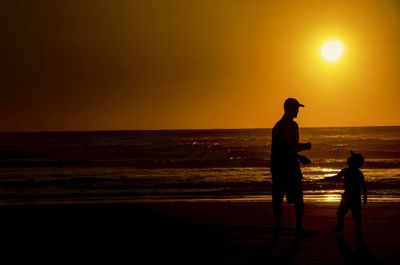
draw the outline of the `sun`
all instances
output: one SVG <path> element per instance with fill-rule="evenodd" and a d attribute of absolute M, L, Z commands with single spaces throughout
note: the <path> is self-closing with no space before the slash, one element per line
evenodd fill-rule
<path fill-rule="evenodd" d="M 334 62 L 341 58 L 341 57 L 343 54 L 344 50 L 344 46 L 342 42 L 337 40 L 331 40 L 326 42 L 322 45 L 322 46 L 320 50 L 321 57 L 326 61 L 329 62 Z"/>

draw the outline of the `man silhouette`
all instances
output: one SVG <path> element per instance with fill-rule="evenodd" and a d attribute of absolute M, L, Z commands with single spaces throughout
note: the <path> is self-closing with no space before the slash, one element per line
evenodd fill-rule
<path fill-rule="evenodd" d="M 295 203 L 296 227 L 296 233 L 302 235 L 303 203 L 302 178 L 299 161 L 304 164 L 312 163 L 307 157 L 299 155 L 298 152 L 311 149 L 311 142 L 299 143 L 299 129 L 297 124 L 293 119 L 297 117 L 299 111 L 299 107 L 304 107 L 304 105 L 299 103 L 295 98 L 288 98 L 284 103 L 284 116 L 274 125 L 272 132 L 272 139 L 270 163 L 270 167 L 272 178 L 272 199 L 276 231 L 279 234 L 281 226 L 282 205 L 284 194 L 286 193 L 287 203 Z"/>

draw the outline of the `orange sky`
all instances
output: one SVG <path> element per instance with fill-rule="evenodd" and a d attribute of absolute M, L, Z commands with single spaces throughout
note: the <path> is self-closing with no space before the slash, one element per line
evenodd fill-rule
<path fill-rule="evenodd" d="M 300 112 L 298 120 L 300 126 L 345 126 L 400 125 L 400 4 L 396 1 L 237 1 L 233 0 L 171 1 L 162 0 L 124 1 L 50 1 L 14 2 L 4 3 L 0 11 L 0 28 L 3 36 L 0 45 L 0 131 L 54 130 L 174 129 L 205 128 L 247 128 L 272 127 L 282 114 L 282 105 L 285 98 L 294 97 L 307 106 Z M 323 42 L 332 38 L 339 39 L 345 44 L 345 53 L 338 62 L 328 64 L 320 58 L 319 49 Z"/>

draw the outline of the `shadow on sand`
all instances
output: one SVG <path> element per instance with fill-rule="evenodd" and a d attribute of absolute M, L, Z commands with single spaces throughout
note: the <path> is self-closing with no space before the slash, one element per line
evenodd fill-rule
<path fill-rule="evenodd" d="M 274 233 L 271 239 L 262 246 L 253 258 L 250 264 L 292 264 L 298 252 L 302 241 L 312 237 L 314 233 L 307 230 L 303 235 L 297 235 L 294 233 L 289 232 L 279 233 Z M 290 239 L 286 237 L 290 235 Z"/>
<path fill-rule="evenodd" d="M 382 262 L 380 262 L 375 258 L 372 256 L 369 250 L 367 245 L 362 237 L 357 237 L 356 240 L 356 249 L 355 251 L 350 248 L 349 245 L 344 237 L 345 236 L 338 236 L 337 238 L 338 248 L 341 255 L 347 264 L 364 264 L 362 265 L 371 264 L 382 264 Z"/>

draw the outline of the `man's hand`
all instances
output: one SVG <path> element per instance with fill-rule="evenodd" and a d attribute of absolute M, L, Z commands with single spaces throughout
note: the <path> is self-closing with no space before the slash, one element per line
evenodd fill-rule
<path fill-rule="evenodd" d="M 311 150 L 312 147 L 311 142 L 308 142 L 304 144 L 305 146 L 305 150 Z"/>
<path fill-rule="evenodd" d="M 298 143 L 295 149 L 296 149 L 297 152 L 300 152 L 306 150 L 311 150 L 311 143 L 309 142 L 305 143 Z"/>
<path fill-rule="evenodd" d="M 301 163 L 305 165 L 311 164 L 312 163 L 311 160 L 310 161 L 307 157 L 300 155 L 298 155 L 298 158 Z"/>

